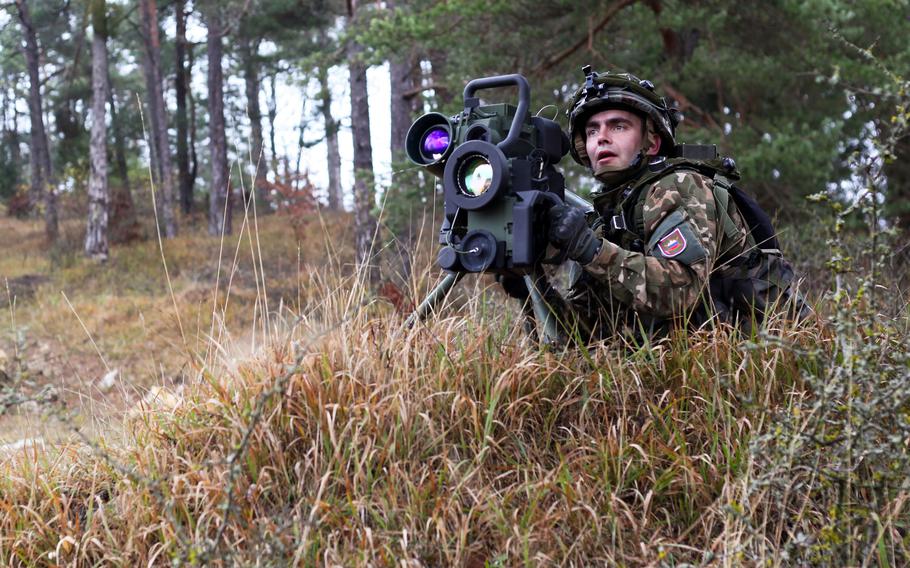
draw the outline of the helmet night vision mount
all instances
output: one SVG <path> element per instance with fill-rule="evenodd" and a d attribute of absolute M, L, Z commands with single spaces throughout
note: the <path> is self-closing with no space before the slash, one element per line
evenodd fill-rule
<path fill-rule="evenodd" d="M 544 216 L 549 207 L 565 199 L 564 177 L 553 167 L 569 152 L 569 140 L 555 121 L 529 115 L 530 87 L 524 76 L 513 74 L 472 80 L 464 88 L 464 111 L 450 119 L 439 113 L 429 113 L 417 119 L 406 134 L 406 149 L 409 159 L 443 180 L 445 218 L 438 238 L 443 246 L 436 261 L 443 270 L 461 273 L 485 272 L 527 274 L 541 259 L 547 244 Z M 509 86 L 518 87 L 518 107 L 505 103 L 485 105 L 476 96 L 478 91 Z"/>

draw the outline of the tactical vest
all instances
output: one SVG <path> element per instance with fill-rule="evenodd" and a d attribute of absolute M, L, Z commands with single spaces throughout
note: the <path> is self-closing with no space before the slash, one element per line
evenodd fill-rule
<path fill-rule="evenodd" d="M 691 322 L 697 325 L 713 317 L 751 329 L 754 323 L 760 322 L 768 310 L 780 305 L 799 318 L 809 314 L 808 306 L 792 289 L 796 276 L 791 265 L 782 255 L 777 237 L 768 216 L 752 198 L 733 183 L 740 178 L 732 160 L 696 160 L 684 158 L 672 158 L 651 166 L 645 174 L 623 190 L 618 203 L 610 210 L 599 210 L 605 238 L 627 250 L 644 253 L 647 240 L 644 223 L 644 206 L 650 186 L 660 179 L 677 171 L 693 171 L 713 180 L 713 194 L 717 211 L 718 242 L 709 283 L 709 307 L 697 308 Z M 733 220 L 737 215 L 741 218 L 744 226 Z M 747 233 L 744 241 L 743 228 Z"/>

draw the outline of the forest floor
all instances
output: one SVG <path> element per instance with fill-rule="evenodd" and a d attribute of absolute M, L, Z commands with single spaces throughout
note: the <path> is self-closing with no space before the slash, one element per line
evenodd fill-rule
<path fill-rule="evenodd" d="M 0 302 L 3 324 L 0 330 L 0 388 L 15 382 L 17 394 L 36 400 L 6 400 L 11 409 L 0 415 L 0 448 L 16 448 L 26 441 L 56 441 L 72 438 L 74 426 L 89 434 L 99 428 L 110 433 L 109 423 L 141 402 L 156 396 L 160 389 L 179 389 L 187 377 L 187 365 L 216 345 L 240 358 L 254 351 L 262 340 L 253 329 L 263 329 L 261 318 L 266 303 L 292 305 L 300 301 L 297 283 L 302 272 L 318 269 L 325 259 L 324 235 L 315 234 L 328 229 L 343 243 L 346 223 L 337 217 L 322 218 L 332 229 L 312 224 L 313 242 L 299 241 L 286 217 L 271 215 L 258 220 L 255 231 L 238 218 L 234 236 L 221 239 L 207 236 L 202 218 L 160 247 L 155 235 L 140 241 L 112 247 L 109 260 L 101 265 L 82 256 L 83 224 L 72 221 L 63 223 L 61 243 L 48 250 L 41 220 L 22 220 L 2 215 L 0 219 L 0 239 L 4 249 L 0 259 Z M 49 418 L 40 402 L 49 398 L 62 402 L 69 416 L 66 426 Z"/>

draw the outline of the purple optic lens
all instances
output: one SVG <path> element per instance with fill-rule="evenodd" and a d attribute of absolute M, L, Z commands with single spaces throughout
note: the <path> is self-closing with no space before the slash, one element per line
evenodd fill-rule
<path fill-rule="evenodd" d="M 424 153 L 431 155 L 441 154 L 444 153 L 449 146 L 450 138 L 448 131 L 442 128 L 433 128 L 424 137 L 422 143 L 422 149 Z"/>

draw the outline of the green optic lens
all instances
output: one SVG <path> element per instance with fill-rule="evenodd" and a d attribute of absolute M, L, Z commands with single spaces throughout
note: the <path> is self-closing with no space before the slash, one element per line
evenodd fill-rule
<path fill-rule="evenodd" d="M 493 169 L 491 164 L 485 157 L 479 156 L 473 156 L 467 160 L 461 171 L 463 172 L 462 181 L 462 189 L 465 194 L 472 196 L 479 196 L 485 193 L 491 186 L 493 178 Z"/>

